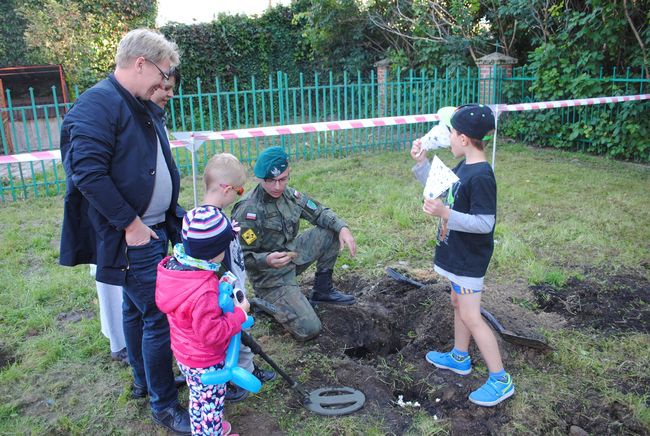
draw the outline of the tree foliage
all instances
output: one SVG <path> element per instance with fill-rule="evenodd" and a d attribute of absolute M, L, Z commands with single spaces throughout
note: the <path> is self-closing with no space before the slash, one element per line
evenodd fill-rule
<path fill-rule="evenodd" d="M 7 48 L 1 62 L 5 64 L 50 63 L 63 65 L 69 82 L 86 88 L 110 71 L 114 63 L 115 50 L 123 34 L 134 28 L 153 25 L 156 14 L 156 0 L 25 0 L 21 1 L 13 0 L 11 7 L 6 10 L 5 22 L 14 23 L 15 27 L 8 41 L 18 49 L 18 54 L 11 54 Z"/>
<path fill-rule="evenodd" d="M 205 89 L 214 89 L 213 78 L 218 77 L 228 83 L 234 75 L 247 83 L 253 75 L 258 81 L 265 81 L 269 75 L 281 70 L 294 79 L 301 72 L 325 72 L 332 71 L 339 74 L 346 70 L 355 72 L 359 70 L 368 72 L 384 52 L 381 46 L 372 47 L 370 25 L 356 0 L 296 0 L 289 7 L 280 5 L 265 11 L 261 16 L 229 15 L 221 14 L 213 22 L 190 25 L 171 23 L 161 28 L 162 33 L 177 43 L 181 49 L 183 58 L 184 89 L 193 90 L 197 87 L 193 80 L 198 77 L 208 82 Z"/>
<path fill-rule="evenodd" d="M 369 20 L 385 34 L 389 35 L 392 42 L 389 53 L 397 63 L 415 68 L 435 66 L 441 67 L 460 64 L 473 65 L 476 58 L 496 50 L 519 59 L 522 64 L 528 63 L 539 49 L 553 45 L 557 57 L 585 52 L 590 59 L 584 62 L 591 64 L 595 61 L 605 68 L 628 66 L 643 68 L 648 77 L 648 47 L 650 43 L 650 0 L 379 0 L 371 0 L 368 9 Z M 557 51 L 566 47 L 566 53 Z"/>
<path fill-rule="evenodd" d="M 294 23 L 299 24 L 302 30 L 302 36 L 311 49 L 311 58 L 318 61 L 319 70 L 354 71 L 367 69 L 377 57 L 381 55 L 384 50 L 376 41 L 371 23 L 367 20 L 363 4 L 358 0 L 303 0 L 296 11 L 294 17 Z"/>
<path fill-rule="evenodd" d="M 27 48 L 24 41 L 23 35 L 26 24 L 24 19 L 16 13 L 16 8 L 23 3 L 21 0 L 4 0 L 0 2 L 0 66 L 17 65 L 26 64 Z"/>
<path fill-rule="evenodd" d="M 182 54 L 184 90 L 196 90 L 195 78 L 203 79 L 203 89 L 215 89 L 214 77 L 218 77 L 227 83 L 231 83 L 234 76 L 247 80 L 252 76 L 263 81 L 270 74 L 280 70 L 293 73 L 310 67 L 306 50 L 301 38 L 301 29 L 292 23 L 293 15 L 288 7 L 279 6 L 268 11 L 260 17 L 250 17 L 243 15 L 220 15 L 213 22 L 190 25 L 171 23 L 161 28 L 161 32 L 178 44 Z"/>

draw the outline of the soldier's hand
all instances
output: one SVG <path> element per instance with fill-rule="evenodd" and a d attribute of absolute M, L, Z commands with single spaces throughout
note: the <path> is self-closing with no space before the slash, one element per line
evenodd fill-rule
<path fill-rule="evenodd" d="M 347 245 L 351 255 L 353 258 L 356 254 L 356 243 L 349 228 L 343 227 L 339 233 L 340 250 L 343 250 L 346 245 Z"/>
<path fill-rule="evenodd" d="M 270 267 L 275 268 L 281 268 L 287 265 L 292 261 L 293 257 L 289 252 L 273 252 L 266 256 L 266 262 Z"/>

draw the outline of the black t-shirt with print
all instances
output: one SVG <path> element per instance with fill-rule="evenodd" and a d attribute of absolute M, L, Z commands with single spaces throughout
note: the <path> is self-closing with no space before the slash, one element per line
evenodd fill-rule
<path fill-rule="evenodd" d="M 483 277 L 487 270 L 494 249 L 494 226 L 490 233 L 484 234 L 470 233 L 450 230 L 446 239 L 437 246 L 435 254 L 435 265 L 449 272 L 459 276 L 476 277 Z M 467 165 L 463 159 L 453 170 L 460 180 L 451 188 L 454 195 L 453 210 L 466 214 L 477 215 L 496 215 L 497 197 L 496 181 L 491 166 L 486 161 Z"/>

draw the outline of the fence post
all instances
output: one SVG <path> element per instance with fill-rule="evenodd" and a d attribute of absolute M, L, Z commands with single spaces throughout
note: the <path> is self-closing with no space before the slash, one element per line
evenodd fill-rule
<path fill-rule="evenodd" d="M 500 88 L 498 83 L 499 77 L 512 77 L 512 71 L 513 65 L 517 63 L 517 59 L 497 52 L 495 52 L 480 58 L 475 62 L 479 68 L 479 79 L 480 83 L 479 92 L 479 103 L 484 104 L 493 104 L 500 103 L 501 96 L 499 92 Z"/>
<path fill-rule="evenodd" d="M 0 79 L 0 108 L 1 114 L 0 121 L 2 124 L 3 134 L 2 136 L 4 148 L 4 153 L 8 155 L 14 154 L 14 148 L 11 136 L 9 116 L 6 110 L 7 106 L 5 98 L 5 92 L 2 79 Z"/>
<path fill-rule="evenodd" d="M 284 106 L 283 83 L 283 77 L 281 71 L 276 71 L 277 87 L 278 105 L 278 109 L 279 121 L 280 125 L 285 125 Z M 280 137 L 280 142 L 282 147 L 286 152 L 286 144 L 285 137 L 284 135 Z"/>
<path fill-rule="evenodd" d="M 387 59 L 383 59 L 375 63 L 374 65 L 377 71 L 378 102 L 378 117 L 382 117 L 386 116 L 386 98 L 387 90 L 388 68 L 391 62 Z"/>

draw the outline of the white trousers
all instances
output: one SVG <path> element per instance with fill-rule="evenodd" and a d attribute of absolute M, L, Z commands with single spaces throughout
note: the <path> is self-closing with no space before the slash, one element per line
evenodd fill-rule
<path fill-rule="evenodd" d="M 123 291 L 121 286 L 118 286 L 96 281 L 96 287 L 99 305 L 101 331 L 103 335 L 109 339 L 111 352 L 117 352 L 126 347 L 123 329 L 122 314 L 122 309 Z M 96 268 L 95 265 L 90 265 L 90 274 L 94 277 Z"/>

